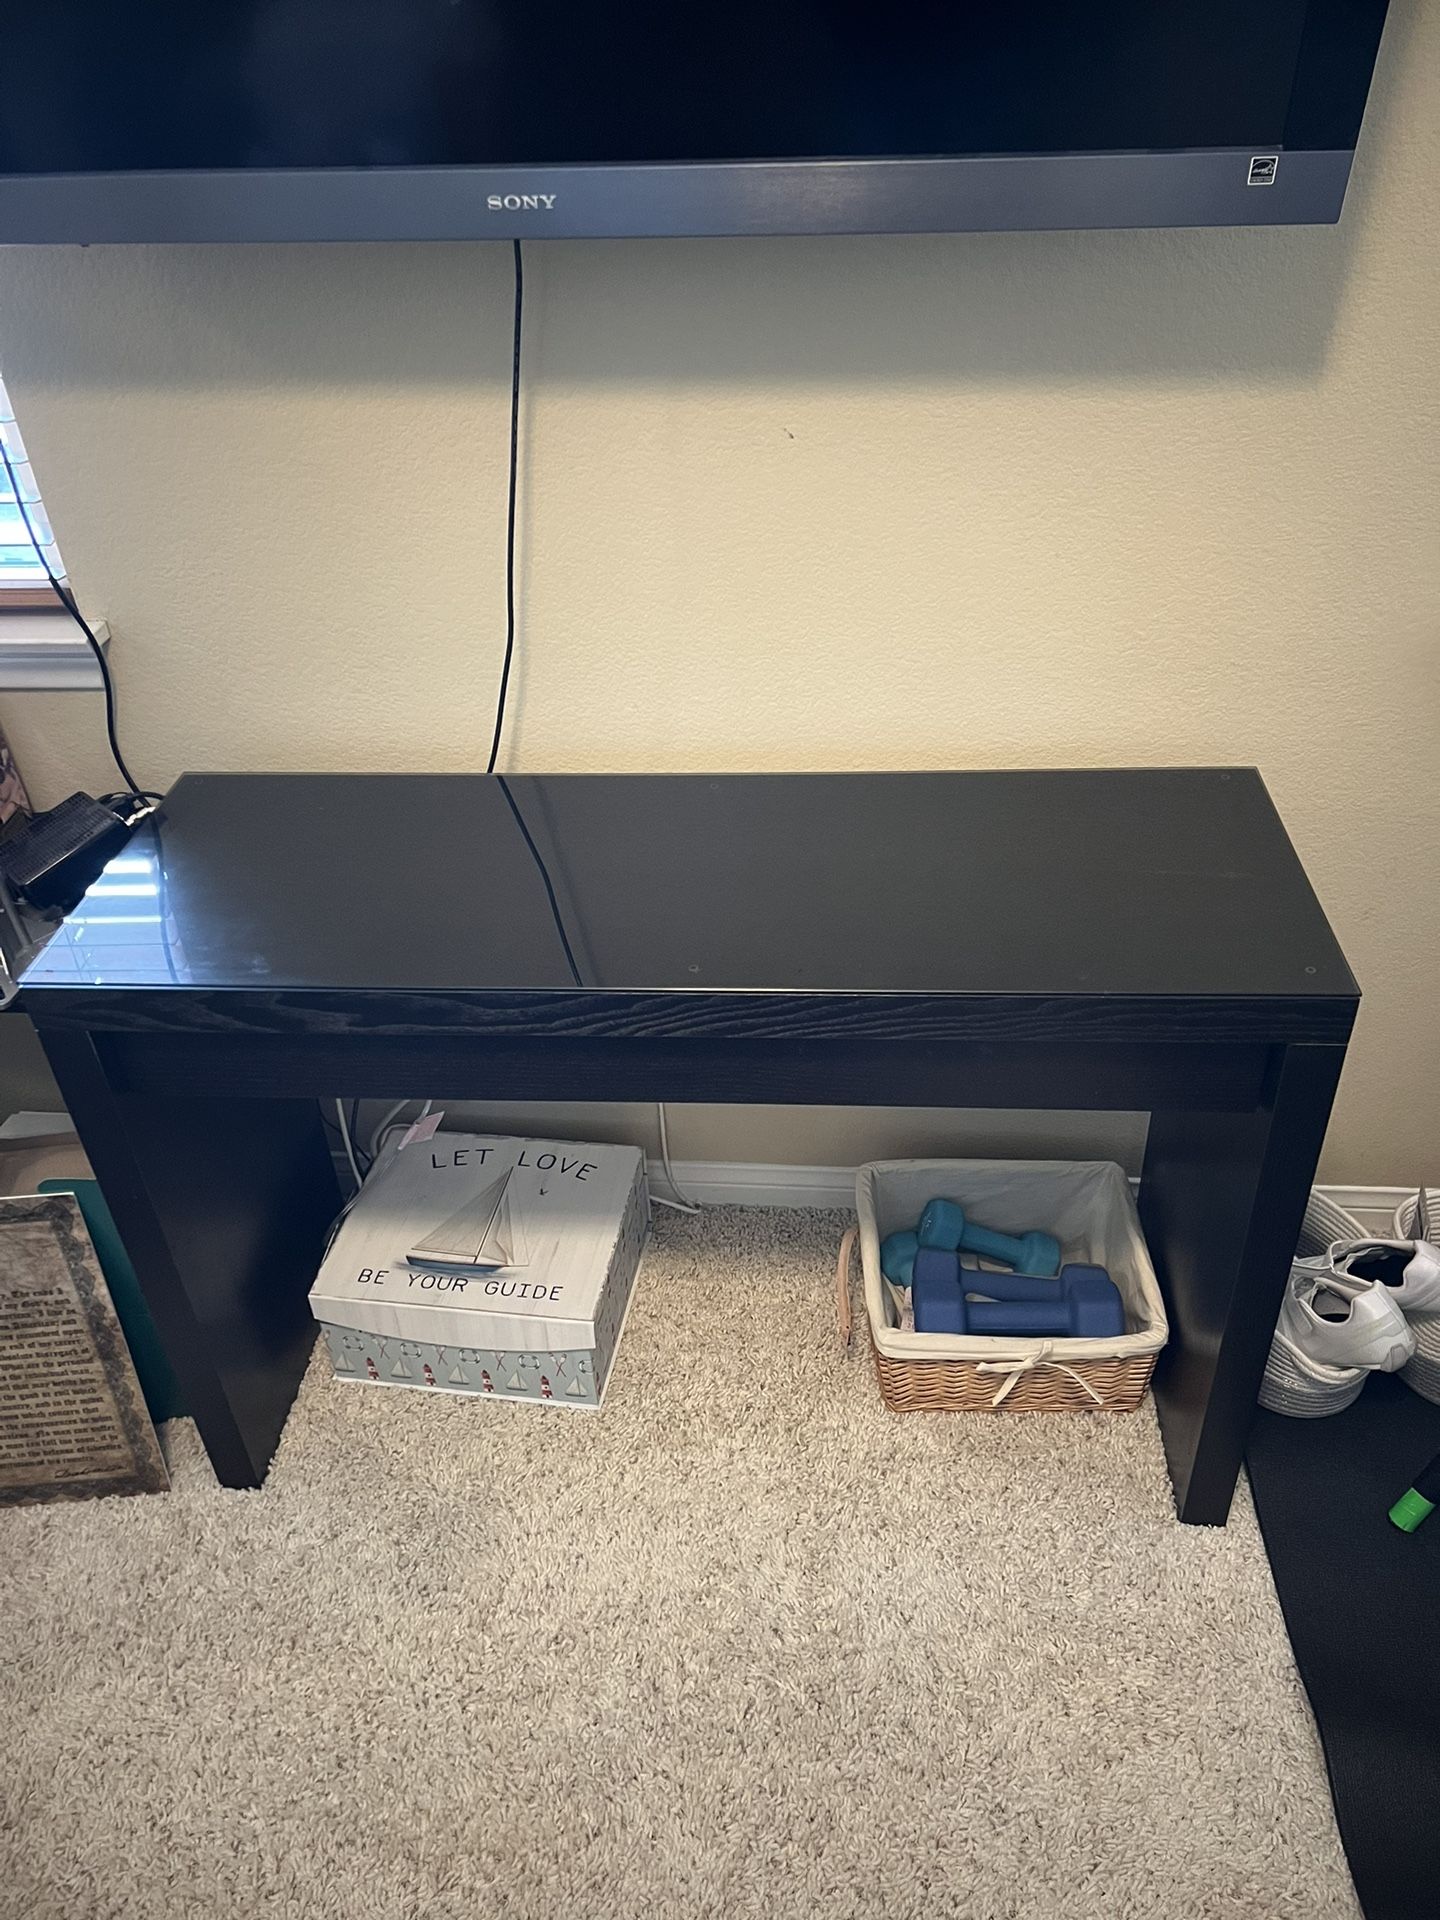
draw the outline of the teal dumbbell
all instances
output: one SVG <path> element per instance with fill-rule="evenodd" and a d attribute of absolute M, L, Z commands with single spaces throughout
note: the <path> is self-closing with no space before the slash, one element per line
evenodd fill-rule
<path fill-rule="evenodd" d="M 921 1215 L 917 1231 L 919 1247 L 957 1253 L 962 1249 L 997 1261 L 1022 1274 L 1051 1279 L 1060 1273 L 1061 1251 L 1058 1241 L 1050 1235 L 1036 1230 L 1017 1237 L 994 1232 L 970 1221 L 957 1203 L 941 1198 L 930 1200 Z"/>
<path fill-rule="evenodd" d="M 916 1228 L 919 1247 L 957 1253 L 963 1242 L 966 1226 L 966 1218 L 963 1210 L 958 1204 L 942 1198 L 935 1198 L 926 1204 Z"/>
<path fill-rule="evenodd" d="M 914 1231 L 892 1233 L 880 1245 L 881 1270 L 885 1277 L 897 1286 L 908 1288 L 912 1285 L 914 1261 L 919 1248 L 919 1239 Z"/>

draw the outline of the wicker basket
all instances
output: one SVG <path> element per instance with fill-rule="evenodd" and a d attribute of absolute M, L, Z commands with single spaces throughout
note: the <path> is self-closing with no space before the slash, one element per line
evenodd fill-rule
<path fill-rule="evenodd" d="M 1141 1232 L 1128 1179 L 1113 1163 L 950 1161 L 870 1163 L 857 1173 L 857 1209 L 866 1307 L 880 1393 L 891 1411 L 1132 1412 L 1140 1406 L 1168 1331 L 1161 1295 Z M 879 1265 L 880 1239 L 912 1223 L 932 1195 L 956 1200 L 997 1231 L 1018 1233 L 1039 1225 L 1057 1234 L 1067 1258 L 1107 1266 L 1126 1304 L 1127 1333 L 1107 1341 L 915 1334 L 902 1329 Z M 842 1248 L 839 1290 L 848 1302 L 853 1229 Z"/>

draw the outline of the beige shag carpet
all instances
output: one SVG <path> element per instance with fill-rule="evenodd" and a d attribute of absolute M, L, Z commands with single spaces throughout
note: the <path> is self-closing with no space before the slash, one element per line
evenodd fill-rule
<path fill-rule="evenodd" d="M 720 1210 L 658 1224 L 605 1410 L 598 1415 L 335 1384 L 313 1366 L 263 1492 L 221 1492 L 183 1422 L 168 1435 L 177 1484 L 171 1495 L 0 1514 L 5 1661 L 0 1687 L 0 1912 L 32 1919 L 520 1920 L 728 1915 L 995 1920 L 1355 1920 L 1319 1755 L 1247 1499 L 1223 1533 L 1175 1524 L 1153 1416 L 891 1417 L 880 1406 L 867 1351 L 837 1352 L 830 1295 L 838 1215 Z"/>

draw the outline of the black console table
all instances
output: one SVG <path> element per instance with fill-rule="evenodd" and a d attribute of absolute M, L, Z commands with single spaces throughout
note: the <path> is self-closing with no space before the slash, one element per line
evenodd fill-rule
<path fill-rule="evenodd" d="M 185 776 L 28 971 L 23 992 L 221 1480 L 237 1487 L 262 1481 L 313 1341 L 306 1296 L 339 1195 L 315 1097 L 728 1101 L 1151 1111 L 1140 1208 L 1172 1318 L 1155 1390 L 1181 1518 L 1218 1524 L 1226 1518 L 1267 1347 L 1359 999 L 1355 983 L 1258 775 L 1246 770 L 817 776 Z"/>

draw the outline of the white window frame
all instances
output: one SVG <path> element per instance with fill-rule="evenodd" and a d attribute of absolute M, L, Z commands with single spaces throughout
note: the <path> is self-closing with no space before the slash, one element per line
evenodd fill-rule
<path fill-rule="evenodd" d="M 37 578 L 18 583 L 0 581 L 0 690 L 58 690 L 99 688 L 102 684 L 101 672 L 87 641 L 43 574 L 43 565 L 37 562 Z M 0 432 L 22 488 L 26 505 L 38 505 L 50 525 L 4 383 L 0 377 Z M 58 544 L 51 543 L 45 551 L 58 578 L 69 586 Z M 108 646 L 109 632 L 103 620 L 90 623 L 101 646 Z"/>

